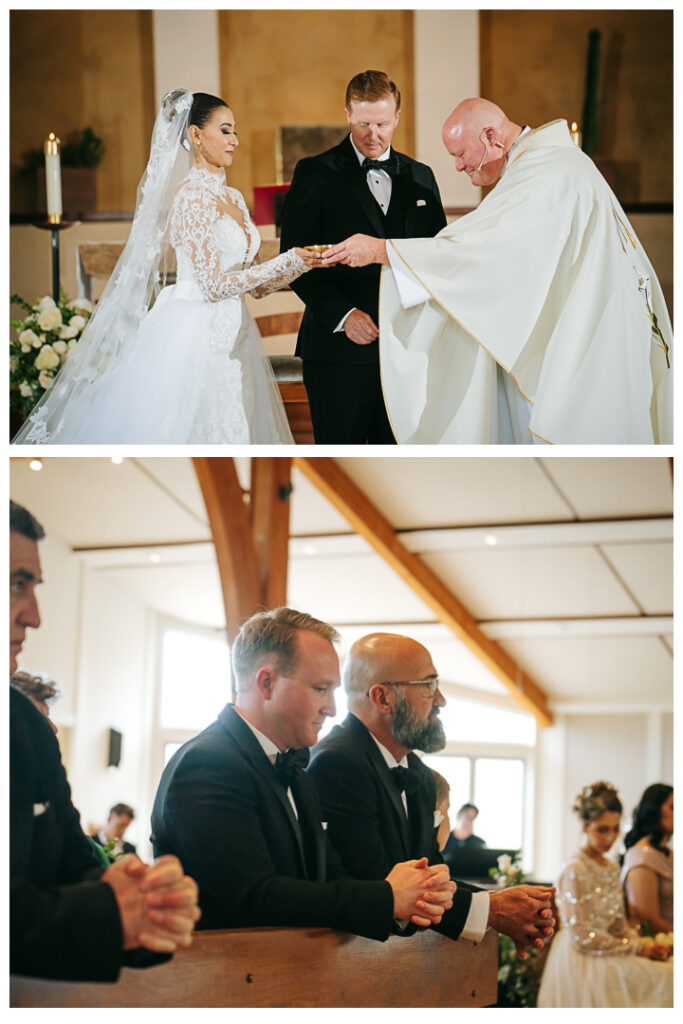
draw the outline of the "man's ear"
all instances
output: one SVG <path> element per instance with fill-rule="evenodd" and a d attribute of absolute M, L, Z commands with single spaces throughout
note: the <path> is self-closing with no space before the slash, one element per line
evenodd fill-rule
<path fill-rule="evenodd" d="M 389 715 L 393 713 L 394 703 L 393 699 L 389 699 L 388 689 L 381 684 L 374 684 L 368 692 L 368 696 L 374 707 L 380 714 Z"/>
<path fill-rule="evenodd" d="M 346 119 L 348 124 L 351 125 L 351 116 L 348 108 L 345 108 L 345 113 Z"/>
<path fill-rule="evenodd" d="M 272 699 L 276 681 L 278 677 L 272 666 L 265 665 L 258 669 L 255 679 L 256 686 L 264 700 L 268 700 Z"/>
<path fill-rule="evenodd" d="M 491 148 L 505 149 L 503 143 L 499 140 L 498 130 L 494 127 L 489 127 L 483 130 L 484 132 L 488 143 Z"/>

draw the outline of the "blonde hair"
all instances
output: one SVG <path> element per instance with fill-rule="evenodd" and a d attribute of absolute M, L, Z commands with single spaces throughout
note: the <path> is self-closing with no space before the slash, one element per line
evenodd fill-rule
<path fill-rule="evenodd" d="M 233 667 L 238 692 L 245 692 L 251 687 L 251 675 L 266 655 L 274 655 L 277 671 L 283 675 L 291 675 L 296 669 L 298 658 L 297 638 L 300 631 L 312 632 L 333 644 L 339 641 L 340 635 L 332 626 L 307 614 L 285 607 L 257 613 L 243 624 L 234 643 L 232 654 Z"/>
<path fill-rule="evenodd" d="M 352 102 L 375 102 L 381 100 L 390 95 L 394 97 L 397 113 L 400 109 L 401 103 L 401 95 L 396 85 L 384 71 L 368 70 L 354 76 L 348 84 L 345 99 L 345 106 L 348 110 Z"/>

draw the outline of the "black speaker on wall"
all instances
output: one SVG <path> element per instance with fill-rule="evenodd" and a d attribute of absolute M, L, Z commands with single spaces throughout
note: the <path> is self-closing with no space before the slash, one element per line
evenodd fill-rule
<path fill-rule="evenodd" d="M 122 749 L 122 733 L 114 729 L 109 730 L 108 766 L 118 767 L 120 762 Z"/>

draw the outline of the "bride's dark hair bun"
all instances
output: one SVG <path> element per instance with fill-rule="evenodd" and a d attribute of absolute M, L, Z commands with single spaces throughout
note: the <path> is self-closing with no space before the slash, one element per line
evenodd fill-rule
<path fill-rule="evenodd" d="M 202 129 L 215 109 L 229 106 L 225 101 L 218 97 L 208 94 L 200 92 L 193 93 L 193 100 L 190 112 L 189 123 Z"/>
<path fill-rule="evenodd" d="M 618 797 L 617 790 L 609 783 L 601 781 L 584 787 L 576 799 L 572 809 L 582 821 L 588 822 L 599 817 L 605 812 L 613 812 L 622 813 L 622 805 Z"/>

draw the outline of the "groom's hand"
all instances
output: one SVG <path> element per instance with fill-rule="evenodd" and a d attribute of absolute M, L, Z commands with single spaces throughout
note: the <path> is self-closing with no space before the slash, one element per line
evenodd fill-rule
<path fill-rule="evenodd" d="M 367 314 L 356 308 L 354 308 L 349 314 L 344 323 L 343 329 L 347 337 L 355 343 L 361 345 L 369 344 L 377 338 L 379 333 L 378 329 L 371 317 Z"/>
<path fill-rule="evenodd" d="M 385 240 L 361 234 L 355 234 L 344 241 L 333 246 L 323 254 L 322 265 L 327 266 L 342 263 L 351 267 L 361 267 L 372 263 L 389 264 Z"/>

